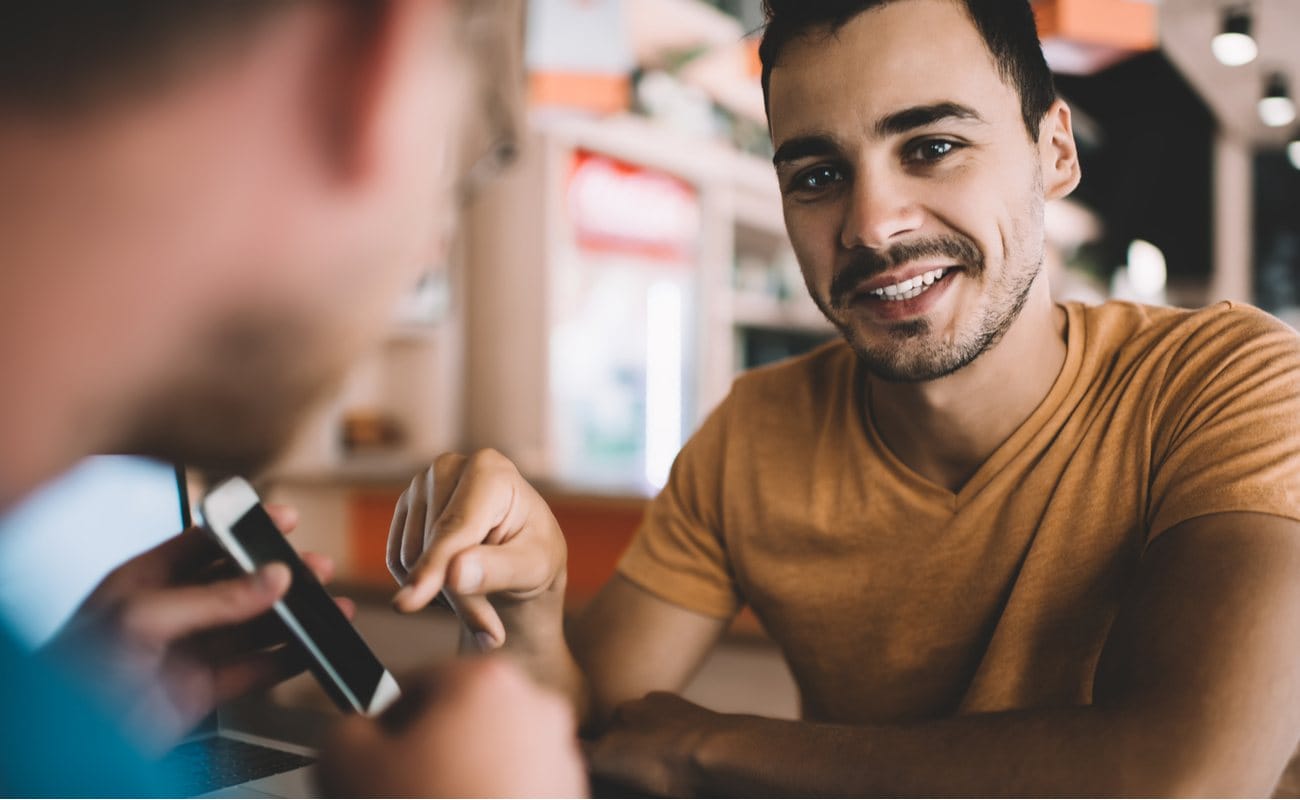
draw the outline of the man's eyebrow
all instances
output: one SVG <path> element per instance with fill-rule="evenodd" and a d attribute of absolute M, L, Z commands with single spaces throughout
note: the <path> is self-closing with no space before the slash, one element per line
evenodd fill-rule
<path fill-rule="evenodd" d="M 945 120 L 957 120 L 985 124 L 986 120 L 973 108 L 954 102 L 942 102 L 934 104 L 910 107 L 890 114 L 880 119 L 874 126 L 876 136 L 882 138 L 898 135 Z M 802 158 L 834 155 L 840 152 L 840 148 L 834 138 L 824 133 L 793 138 L 785 142 L 777 149 L 772 162 L 776 167 Z"/>
<path fill-rule="evenodd" d="M 837 154 L 841 151 L 834 139 L 827 135 L 820 134 L 792 138 L 781 144 L 777 149 L 773 158 L 773 164 L 778 167 L 786 163 L 808 157 L 817 157 Z"/>
<path fill-rule="evenodd" d="M 935 104 L 911 107 L 888 115 L 880 119 L 875 126 L 875 132 L 881 138 L 897 135 L 944 120 L 952 119 L 987 124 L 977 111 L 967 106 L 953 102 L 942 102 Z"/>

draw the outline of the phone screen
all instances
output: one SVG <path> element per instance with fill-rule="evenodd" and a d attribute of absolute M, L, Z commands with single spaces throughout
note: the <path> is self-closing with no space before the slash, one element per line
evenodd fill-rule
<path fill-rule="evenodd" d="M 292 585 L 281 603 L 293 618 L 284 620 L 290 627 L 299 626 L 298 637 L 311 653 L 311 667 L 322 684 L 345 709 L 369 709 L 386 670 L 322 586 L 298 556 L 261 506 L 255 504 L 231 526 L 231 533 L 257 567 L 278 561 L 288 565 L 292 573 Z"/>

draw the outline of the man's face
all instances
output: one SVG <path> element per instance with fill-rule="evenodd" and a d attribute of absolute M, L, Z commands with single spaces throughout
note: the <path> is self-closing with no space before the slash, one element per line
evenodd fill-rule
<path fill-rule="evenodd" d="M 253 221 L 215 257 L 212 273 L 225 282 L 219 296 L 193 302 L 202 314 L 188 322 L 185 355 L 166 364 L 165 382 L 151 387 L 126 448 L 186 460 L 215 470 L 249 472 L 267 464 L 301 423 L 304 412 L 341 379 L 358 354 L 375 344 L 389 323 L 397 295 L 413 286 L 423 269 L 439 266 L 445 256 L 464 178 L 502 125 L 501 88 L 482 79 L 483 57 L 467 40 L 467 26 L 508 25 L 509 13 L 494 22 L 467 17 L 486 7 L 517 10 L 517 5 L 473 1 L 423 5 L 441 10 L 410 34 L 414 41 L 375 100 L 384 110 L 376 125 L 359 130 L 368 140 L 361 164 L 343 164 L 342 184 L 327 172 L 323 178 L 308 156 L 293 164 L 295 148 L 268 144 L 262 157 L 257 152 L 276 132 L 247 147 L 229 166 L 251 173 L 232 191 L 245 193 L 233 214 Z M 216 215 L 207 207 L 197 224 Z"/>
<path fill-rule="evenodd" d="M 875 375 L 891 381 L 929 381 L 959 370 L 999 340 L 1018 316 L 1042 263 L 1044 193 L 1039 144 L 1030 140 L 1022 119 L 1017 91 L 1003 82 L 989 51 L 962 6 L 953 0 L 899 0 L 856 16 L 831 36 L 816 31 L 787 45 L 770 77 L 770 118 L 787 228 L 811 295 Z"/>

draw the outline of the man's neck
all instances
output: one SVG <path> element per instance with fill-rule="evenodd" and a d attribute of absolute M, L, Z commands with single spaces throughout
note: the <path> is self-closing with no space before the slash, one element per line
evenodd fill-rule
<path fill-rule="evenodd" d="M 1066 360 L 1066 313 L 1051 302 L 1046 281 L 1037 280 L 1023 311 L 1001 341 L 959 372 L 935 381 L 914 384 L 888 383 L 871 377 L 870 414 L 883 441 L 895 455 L 920 476 L 957 493 L 986 460 L 1031 416 L 1052 388 Z"/>

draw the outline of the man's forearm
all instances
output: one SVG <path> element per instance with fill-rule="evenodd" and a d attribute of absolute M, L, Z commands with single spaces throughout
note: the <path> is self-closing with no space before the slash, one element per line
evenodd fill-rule
<path fill-rule="evenodd" d="M 1300 722 L 1300 682 L 1294 666 L 1300 656 L 1295 631 L 1300 621 L 1300 522 L 1261 514 L 1220 514 L 1196 518 L 1166 531 L 1144 553 L 1141 567 L 1109 633 L 1095 671 L 1091 706 L 971 715 L 918 723 L 839 726 L 718 715 L 671 694 L 650 695 L 621 707 L 608 732 L 589 755 L 597 776 L 668 794 L 893 795 L 1263 795 L 1271 791 L 1295 751 Z"/>
<path fill-rule="evenodd" d="M 1130 712 L 1091 707 L 1045 712 L 1021 712 L 975 715 L 907 725 L 859 726 L 829 725 L 727 715 L 701 739 L 694 756 L 701 793 L 745 796 L 1000 795 L 1267 795 L 1287 762 L 1240 741 L 1229 744 L 1176 720 L 1156 721 Z"/>

